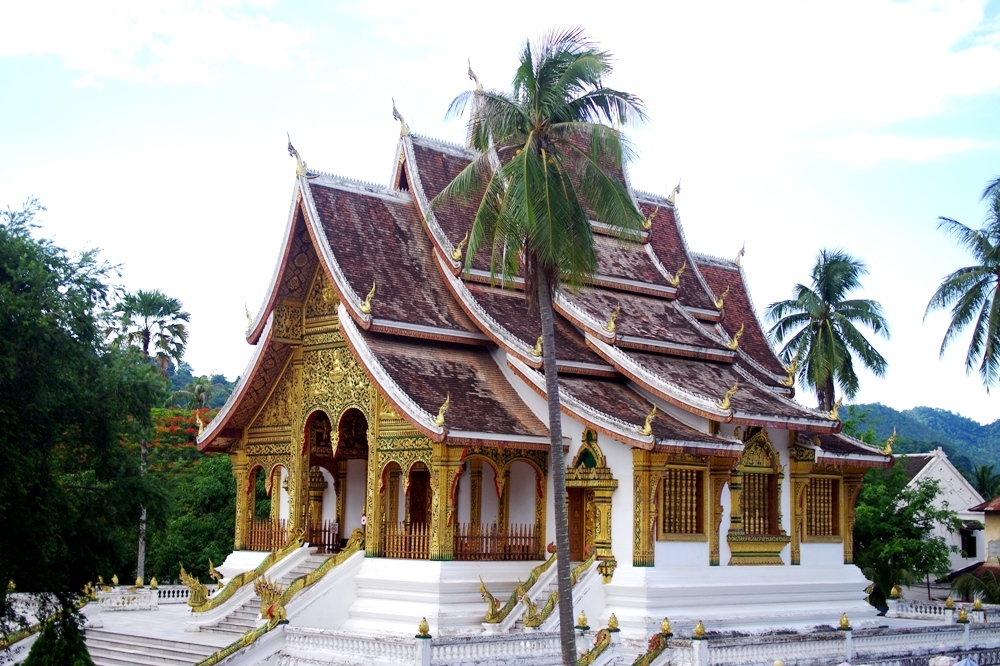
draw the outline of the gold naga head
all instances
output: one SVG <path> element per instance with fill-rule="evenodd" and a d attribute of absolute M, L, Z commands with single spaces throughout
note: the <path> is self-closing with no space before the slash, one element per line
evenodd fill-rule
<path fill-rule="evenodd" d="M 725 344 L 726 348 L 732 351 L 736 351 L 739 346 L 739 341 L 744 333 L 745 327 L 742 323 L 740 327 L 732 337 L 730 341 Z"/>
<path fill-rule="evenodd" d="M 896 430 L 895 426 L 894 426 L 892 435 L 887 439 L 885 445 L 881 451 L 882 455 L 892 455 L 892 447 L 897 437 Z"/>
<path fill-rule="evenodd" d="M 642 226 L 643 231 L 649 231 L 652 226 L 652 222 L 659 210 L 658 205 L 651 214 L 643 221 Z"/>
<path fill-rule="evenodd" d="M 462 260 L 463 255 L 463 251 L 468 241 L 469 233 L 467 232 L 463 238 L 453 250 L 452 249 L 451 255 L 452 259 L 458 262 Z"/>
<path fill-rule="evenodd" d="M 731 399 L 738 390 L 739 387 L 738 380 L 724 395 L 721 401 L 716 403 L 717 408 L 724 411 L 729 410 L 731 406 Z"/>
<path fill-rule="evenodd" d="M 673 287 L 678 287 L 680 282 L 681 277 L 685 271 L 687 265 L 685 259 L 681 266 L 674 275 L 666 277 L 668 284 Z"/>
<path fill-rule="evenodd" d="M 446 395 L 446 399 L 439 409 L 436 417 L 434 422 L 436 426 L 443 427 L 445 423 L 445 415 L 450 405 L 450 392 Z"/>
<path fill-rule="evenodd" d="M 537 357 L 541 357 L 543 353 L 543 336 L 540 335 L 537 340 L 535 345 L 531 352 L 533 356 Z"/>
<path fill-rule="evenodd" d="M 363 314 L 370 314 L 372 310 L 372 300 L 376 293 L 376 282 L 377 281 L 373 280 L 373 284 L 371 289 L 360 306 L 360 310 L 361 310 Z"/>
<path fill-rule="evenodd" d="M 828 418 L 832 420 L 839 420 L 839 409 L 843 403 L 843 395 L 834 403 L 833 407 L 829 413 Z"/>
<path fill-rule="evenodd" d="M 651 435 L 652 431 L 651 424 L 657 412 L 657 408 L 656 405 L 653 405 L 652 409 L 646 417 L 645 420 L 644 425 L 640 431 L 642 435 L 647 436 Z"/>
<path fill-rule="evenodd" d="M 671 193 L 667 199 L 668 204 L 675 205 L 677 196 L 681 190 L 681 181 L 679 180 L 677 185 L 673 189 Z"/>
<path fill-rule="evenodd" d="M 617 318 L 620 314 L 621 310 L 621 306 L 620 301 L 616 307 L 609 317 L 608 321 L 603 325 L 603 329 L 608 333 L 614 333 L 616 329 L 616 325 L 615 323 Z"/>
<path fill-rule="evenodd" d="M 713 298 L 713 303 L 717 309 L 721 311 L 723 309 L 725 298 L 729 295 L 730 291 L 730 286 L 727 285 L 725 289 L 721 295 L 717 298 Z"/>

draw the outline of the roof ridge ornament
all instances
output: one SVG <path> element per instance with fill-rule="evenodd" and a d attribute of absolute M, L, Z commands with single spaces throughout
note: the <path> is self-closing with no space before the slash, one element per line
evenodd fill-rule
<path fill-rule="evenodd" d="M 730 341 L 725 344 L 726 348 L 732 351 L 736 351 L 739 346 L 739 341 L 744 332 L 745 328 L 744 324 L 742 322 L 740 327 L 732 337 Z"/>
<path fill-rule="evenodd" d="M 376 280 L 373 279 L 373 284 L 371 289 L 360 306 L 362 313 L 367 315 L 371 314 L 372 306 L 372 300 L 376 293 Z"/>
<path fill-rule="evenodd" d="M 841 396 L 834 404 L 827 417 L 832 420 L 839 420 L 839 415 L 838 411 L 840 406 L 842 406 L 843 402 L 843 396 Z"/>
<path fill-rule="evenodd" d="M 464 247 L 467 243 L 469 236 L 468 230 L 464 237 L 452 251 L 451 254 L 452 259 L 458 262 L 462 261 Z"/>
<path fill-rule="evenodd" d="M 687 267 L 687 263 L 685 259 L 681 266 L 673 276 L 668 275 L 666 279 L 670 285 L 675 288 L 679 286 L 680 280 Z"/>
<path fill-rule="evenodd" d="M 896 431 L 896 427 L 894 426 L 892 435 L 887 439 L 884 447 L 880 451 L 883 455 L 892 456 L 892 447 L 896 439 L 897 435 Z"/>
<path fill-rule="evenodd" d="M 795 376 L 798 370 L 801 351 L 801 347 L 797 349 L 796 354 L 789 366 L 786 368 L 787 376 L 784 380 L 781 380 L 781 385 L 787 388 L 794 386 L 795 380 Z"/>
<path fill-rule="evenodd" d="M 740 250 L 737 254 L 735 258 L 734 262 L 737 267 L 741 267 L 741 260 L 745 253 L 745 240 Z"/>
<path fill-rule="evenodd" d="M 640 433 L 645 436 L 652 435 L 652 429 L 651 424 L 657 412 L 657 408 L 655 404 L 654 404 L 652 409 L 645 419 L 644 425 L 641 430 Z"/>
<path fill-rule="evenodd" d="M 621 305 L 619 301 L 616 307 L 609 317 L 607 321 L 602 327 L 607 333 L 614 334 L 616 329 L 616 320 L 621 312 Z"/>
<path fill-rule="evenodd" d="M 678 183 L 667 198 L 667 203 L 672 206 L 676 205 L 676 196 L 680 193 L 681 189 L 681 182 L 679 178 Z"/>
<path fill-rule="evenodd" d="M 445 415 L 447 411 L 450 406 L 450 392 L 448 392 L 446 396 L 446 400 L 441 406 L 438 411 L 438 413 L 434 421 L 434 424 L 439 427 L 443 427 L 445 424 Z"/>
<path fill-rule="evenodd" d="M 651 230 L 653 218 L 657 215 L 660 206 L 656 206 L 653 212 L 643 221 L 642 226 L 642 230 L 647 231 Z"/>
<path fill-rule="evenodd" d="M 723 309 L 725 298 L 729 295 L 730 291 L 730 287 L 728 284 L 725 289 L 721 295 L 717 298 L 713 298 L 713 304 L 715 305 L 716 309 L 721 311 Z"/>
<path fill-rule="evenodd" d="M 469 65 L 468 70 L 468 76 L 470 80 L 474 82 L 476 94 L 480 94 L 483 92 L 483 88 L 479 80 L 473 71 L 471 65 L 471 59 L 468 59 L 467 61 Z"/>
<path fill-rule="evenodd" d="M 540 335 L 537 340 L 535 345 L 531 352 L 533 356 L 537 357 L 541 357 L 543 352 L 543 336 Z"/>
<path fill-rule="evenodd" d="M 253 323 L 253 317 L 250 312 L 245 302 L 244 306 L 245 314 L 247 322 L 247 331 L 251 330 Z"/>
<path fill-rule="evenodd" d="M 397 109 L 393 97 L 392 99 L 393 108 L 392 110 L 394 119 L 400 122 L 400 136 L 403 137 L 410 135 L 410 130 L 403 117 Z"/>
<path fill-rule="evenodd" d="M 317 176 L 310 173 L 307 165 L 301 157 L 300 153 L 294 147 L 290 138 L 290 134 L 286 131 L 286 135 L 288 139 L 287 147 L 289 155 L 294 157 L 296 161 L 296 175 L 300 177 L 314 178 Z"/>
<path fill-rule="evenodd" d="M 720 410 L 726 411 L 731 408 L 731 400 L 738 390 L 739 386 L 738 380 L 734 384 L 724 395 L 721 401 L 717 402 L 716 405 Z"/>

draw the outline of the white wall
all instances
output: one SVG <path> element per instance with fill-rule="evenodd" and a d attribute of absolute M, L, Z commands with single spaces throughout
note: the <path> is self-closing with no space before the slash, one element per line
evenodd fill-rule
<path fill-rule="evenodd" d="M 323 492 L 321 517 L 323 521 L 336 521 L 336 494 L 334 478 L 329 471 L 321 467 L 319 469 L 323 476 L 323 478 L 327 485 Z"/>
<path fill-rule="evenodd" d="M 340 527 L 341 535 L 347 537 L 355 529 L 361 527 L 361 518 L 365 509 L 367 477 L 367 460 L 362 460 L 346 460 L 347 477 L 343 523 Z"/>
<path fill-rule="evenodd" d="M 286 488 L 288 476 L 288 471 L 284 466 L 280 466 L 280 477 L 274 480 L 278 487 L 272 489 L 272 502 L 277 494 L 279 505 L 279 518 L 282 520 L 288 520 L 289 516 L 289 497 Z"/>
<path fill-rule="evenodd" d="M 509 524 L 526 524 L 533 525 L 535 521 L 536 472 L 534 468 L 527 463 L 520 461 L 514 461 L 510 469 L 509 505 L 508 518 Z"/>

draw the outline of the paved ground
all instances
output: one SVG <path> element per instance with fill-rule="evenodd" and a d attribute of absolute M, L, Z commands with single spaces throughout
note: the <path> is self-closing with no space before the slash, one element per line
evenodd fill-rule
<path fill-rule="evenodd" d="M 161 604 L 156 611 L 122 611 L 100 612 L 97 604 L 88 604 L 84 611 L 88 619 L 88 626 L 99 627 L 111 632 L 171 640 L 180 642 L 212 646 L 218 648 L 224 647 L 232 643 L 232 637 L 211 632 L 185 632 L 184 627 L 190 618 L 189 607 L 183 603 Z"/>

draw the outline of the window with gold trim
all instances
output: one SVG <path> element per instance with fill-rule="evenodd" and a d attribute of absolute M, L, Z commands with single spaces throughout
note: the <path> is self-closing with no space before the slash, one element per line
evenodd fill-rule
<path fill-rule="evenodd" d="M 661 487 L 659 507 L 659 537 L 666 540 L 673 539 L 685 539 L 700 540 L 705 538 L 705 470 L 687 467 L 667 467 L 661 476 Z"/>
<path fill-rule="evenodd" d="M 839 499 L 840 491 L 840 479 L 832 477 L 810 477 L 805 489 L 805 537 L 839 537 L 840 533 Z"/>

